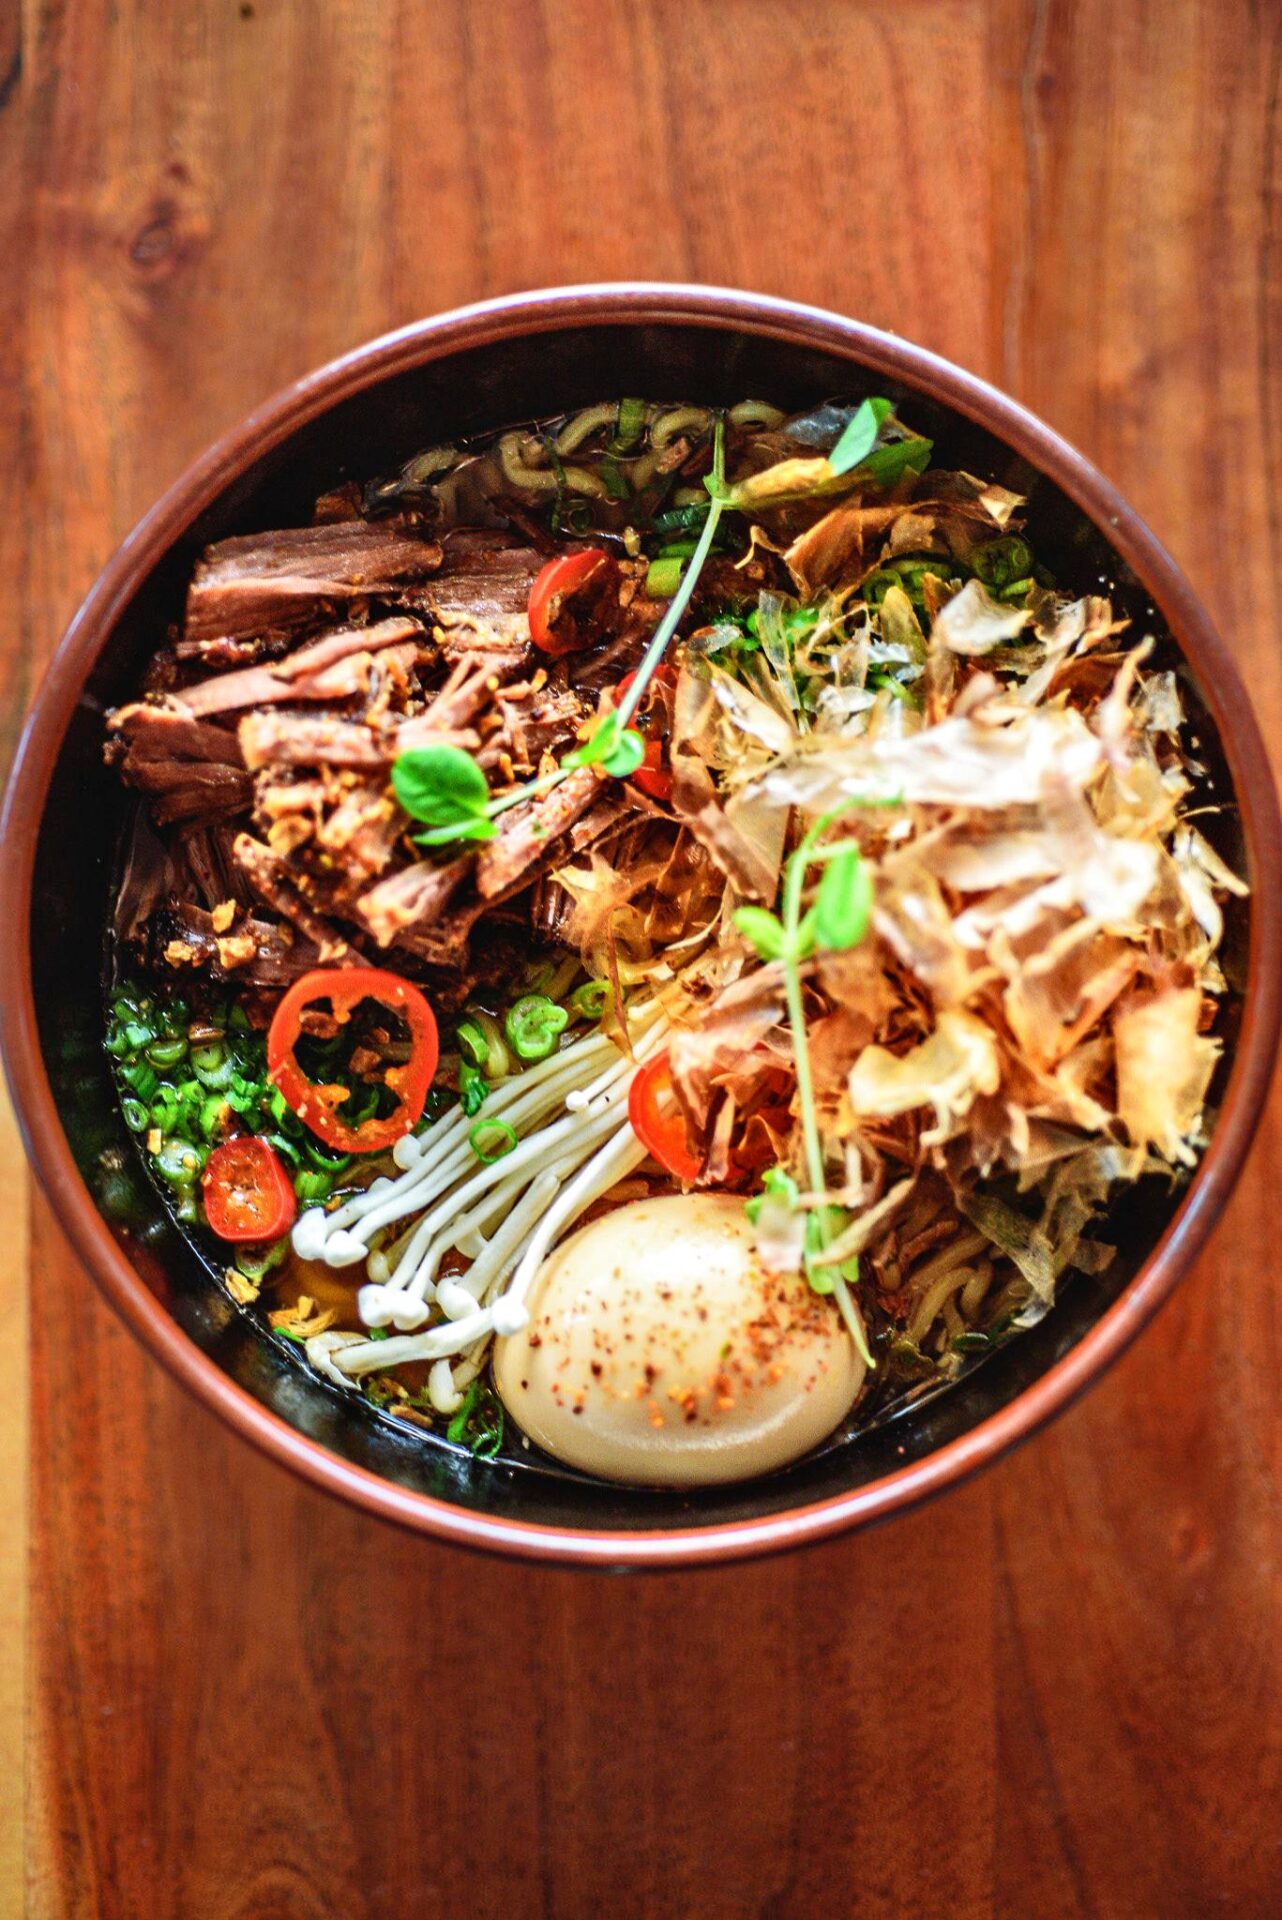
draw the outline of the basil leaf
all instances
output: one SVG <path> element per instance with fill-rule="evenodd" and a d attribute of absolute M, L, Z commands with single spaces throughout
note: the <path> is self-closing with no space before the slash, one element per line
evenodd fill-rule
<path fill-rule="evenodd" d="M 747 904 L 737 909 L 733 916 L 735 925 L 750 943 L 760 958 L 767 961 L 779 959 L 784 951 L 785 935 L 783 925 L 771 911 Z"/>
<path fill-rule="evenodd" d="M 872 889 L 869 871 L 856 847 L 838 850 L 825 864 L 817 891 L 814 907 L 814 929 L 817 945 L 840 952 L 857 945 L 867 934 L 872 902 Z"/>
<path fill-rule="evenodd" d="M 868 398 L 860 405 L 828 455 L 829 464 L 834 474 L 843 474 L 860 465 L 875 447 L 881 426 L 893 411 L 892 402 L 883 398 Z"/>
<path fill-rule="evenodd" d="M 489 801 L 489 787 L 484 773 L 469 754 L 454 746 L 438 745 L 412 749 L 399 755 L 392 766 L 392 784 L 398 802 L 411 817 L 432 826 L 450 825 L 483 815 Z"/>

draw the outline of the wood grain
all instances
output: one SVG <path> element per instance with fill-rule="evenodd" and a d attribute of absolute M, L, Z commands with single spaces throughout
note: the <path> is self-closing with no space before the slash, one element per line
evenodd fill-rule
<path fill-rule="evenodd" d="M 260 1462 L 159 1376 L 97 1302 L 38 1201 L 32 1228 L 30 1736 L 26 1910 L 37 1919 L 284 1920 L 448 1911 L 523 1920 L 602 1915 L 827 1916 L 1266 1916 L 1282 1906 L 1282 1720 L 1279 1336 L 1270 1212 L 1280 1113 L 1276 1105 L 1223 1230 L 1164 1318 L 1081 1408 L 982 1481 L 877 1533 L 764 1567 L 621 1581 L 480 1563 L 371 1526 Z M 1248 673 L 1271 733 L 1282 729 L 1279 593 L 1278 86 L 1282 9 L 1268 0 L 627 0 L 308 4 L 300 0 L 69 0 L 0 13 L 0 133 L 8 262 L 3 425 L 30 484 L 9 574 L 27 583 L 0 641 L 10 733 L 29 679 L 110 548 L 189 457 L 276 385 L 366 335 L 449 303 L 528 285 L 639 274 L 741 283 L 831 305 L 896 329 L 1007 385 L 1098 458 L 1190 568 Z"/>

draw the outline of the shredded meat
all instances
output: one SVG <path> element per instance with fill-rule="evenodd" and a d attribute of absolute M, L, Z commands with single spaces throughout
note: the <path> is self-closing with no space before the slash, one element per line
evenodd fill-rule
<path fill-rule="evenodd" d="M 237 835 L 233 850 L 236 860 L 259 898 L 293 925 L 317 949 L 322 962 L 345 959 L 354 945 L 340 931 L 310 906 L 282 860 L 267 847 L 247 833 Z"/>
<path fill-rule="evenodd" d="M 447 536 L 438 574 L 422 592 L 422 604 L 431 608 L 439 619 L 466 614 L 485 621 L 515 615 L 524 619 L 534 578 L 544 564 L 547 556 L 502 534 L 464 529 Z"/>
<path fill-rule="evenodd" d="M 174 901 L 163 906 L 149 921 L 152 964 L 179 971 L 197 968 L 217 981 L 228 981 L 265 990 L 281 990 L 310 969 L 324 962 L 315 944 L 294 937 L 291 928 L 246 915 L 231 939 L 250 937 L 254 948 L 247 959 L 238 959 L 239 946 L 228 947 L 228 936 L 214 929 L 212 913 L 190 903 Z"/>
<path fill-rule="evenodd" d="M 151 796 L 151 812 L 157 824 L 166 825 L 184 821 L 210 820 L 236 814 L 246 808 L 252 796 L 252 780 L 242 768 L 195 761 L 150 759 L 130 769 L 131 784 Z"/>
<path fill-rule="evenodd" d="M 186 597 L 186 638 L 195 640 L 239 636 L 312 624 L 327 612 L 361 598 L 404 600 L 406 590 L 430 576 L 442 562 L 442 547 L 405 522 L 355 520 L 228 539 L 208 549 L 197 566 Z"/>
<path fill-rule="evenodd" d="M 147 799 L 154 823 L 180 829 L 164 846 L 165 863 L 130 926 L 168 966 L 197 966 L 266 990 L 310 964 L 351 962 L 366 941 L 390 963 L 446 981 L 448 998 L 488 972 L 496 978 L 536 932 L 563 937 L 571 903 L 549 870 L 639 817 L 636 795 L 604 790 L 600 772 L 581 769 L 550 794 L 502 815 L 495 840 L 439 862 L 418 857 L 389 775 L 400 754 L 443 745 L 469 752 L 498 786 L 533 776 L 590 724 L 607 661 L 636 659 L 660 609 L 638 592 L 644 568 L 625 559 L 604 569 L 590 609 L 597 650 L 554 664 L 532 648 L 526 612 L 531 585 L 547 554 L 528 534 L 462 528 L 435 542 L 413 518 L 358 521 L 359 496 L 343 488 L 319 503 L 315 526 L 224 540 L 206 551 L 189 586 L 184 624 L 152 658 L 147 697 L 109 715 L 107 757 Z"/>
<path fill-rule="evenodd" d="M 357 914 L 381 947 L 392 945 L 412 930 L 422 932 L 435 924 L 461 888 L 471 869 L 471 859 L 465 856 L 442 866 L 423 860 L 392 875 L 364 894 L 357 904 Z"/>
<path fill-rule="evenodd" d="M 246 766 L 252 771 L 271 766 L 323 766 L 371 770 L 389 767 L 398 754 L 412 747 L 446 743 L 471 751 L 479 745 L 479 735 L 468 730 L 449 731 L 427 724 L 425 716 L 398 726 L 377 727 L 336 717 L 275 711 L 247 715 L 240 725 L 240 743 Z"/>
<path fill-rule="evenodd" d="M 549 685 L 539 690 L 529 687 L 513 689 L 507 698 L 498 698 L 497 709 L 503 725 L 499 738 L 515 772 L 529 774 L 537 768 L 543 754 L 569 746 L 588 714 L 587 706 L 573 687 Z"/>
<path fill-rule="evenodd" d="M 542 869 L 550 845 L 591 806 L 604 777 L 596 768 L 582 768 L 575 771 L 557 787 L 537 801 L 526 803 L 503 816 L 496 837 L 483 845 L 476 864 L 476 887 L 483 900 L 494 900 L 512 890 L 523 878 L 531 879 Z"/>
<path fill-rule="evenodd" d="M 336 630 L 273 664 L 255 666 L 204 680 L 182 690 L 173 697 L 191 714 L 212 715 L 282 702 L 345 699 L 367 686 L 374 655 L 382 649 L 423 638 L 418 622 L 399 616 L 366 628 L 352 627 Z M 401 659 L 412 663 L 413 649 Z"/>
<path fill-rule="evenodd" d="M 132 703 L 115 711 L 108 719 L 108 756 L 127 774 L 147 761 L 182 760 L 241 765 L 241 759 L 235 735 L 222 727 L 194 718 L 191 712 L 164 700 Z"/>

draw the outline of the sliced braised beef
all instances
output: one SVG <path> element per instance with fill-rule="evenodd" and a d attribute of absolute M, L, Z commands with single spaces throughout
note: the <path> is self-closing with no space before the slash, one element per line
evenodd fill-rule
<path fill-rule="evenodd" d="M 440 567 L 434 578 L 422 589 L 420 602 L 441 617 L 465 615 L 488 621 L 516 615 L 524 621 L 532 582 L 546 561 L 545 554 L 506 535 L 482 530 L 459 530 L 446 537 Z"/>
<path fill-rule="evenodd" d="M 130 783 L 149 796 L 152 816 L 158 825 L 168 825 L 186 821 L 209 820 L 233 816 L 249 806 L 253 789 L 251 776 L 241 768 L 226 764 L 158 758 L 146 760 L 127 769 Z"/>
<path fill-rule="evenodd" d="M 374 656 L 384 649 L 410 647 L 402 657 L 406 666 L 414 661 L 416 644 L 425 637 L 418 622 L 399 615 L 367 627 L 346 627 L 326 634 L 278 661 L 204 679 L 172 696 L 193 715 L 213 715 L 284 702 L 343 700 L 366 690 Z"/>
<path fill-rule="evenodd" d="M 387 877 L 359 898 L 355 912 L 382 948 L 393 945 L 412 932 L 423 932 L 436 924 L 470 875 L 472 861 L 466 855 L 441 866 L 422 860 Z"/>
<path fill-rule="evenodd" d="M 371 954 L 433 982 L 447 1002 L 526 943 L 531 932 L 565 939 L 572 903 L 550 872 L 602 838 L 619 834 L 647 805 L 596 770 L 578 770 L 550 794 L 501 815 L 495 840 L 439 860 L 418 857 L 389 776 L 400 753 L 445 745 L 473 754 L 495 786 L 534 777 L 585 733 L 597 711 L 596 689 L 638 660 L 662 608 L 640 592 L 645 564 L 611 558 L 580 608 L 594 648 L 560 663 L 533 649 L 526 612 L 531 587 L 552 543 L 500 530 L 464 528 L 435 541 L 413 519 L 355 520 L 350 489 L 321 501 L 313 527 L 223 541 L 206 552 L 189 587 L 185 625 L 153 656 L 149 695 L 108 717 L 108 757 L 143 795 L 157 826 L 177 826 L 132 937 L 145 929 L 164 965 L 201 967 L 267 991 L 315 964 L 339 964 Z"/>
<path fill-rule="evenodd" d="M 240 746 L 247 766 L 252 772 L 270 766 L 326 766 L 356 769 L 386 768 L 409 746 L 452 745 L 473 752 L 480 744 L 480 735 L 469 730 L 448 731 L 417 720 L 394 725 L 377 726 L 336 717 L 275 711 L 246 715 L 240 726 Z"/>
<path fill-rule="evenodd" d="M 318 950 L 322 962 L 344 960 L 361 949 L 310 905 L 284 861 L 265 845 L 246 833 L 237 835 L 233 850 L 237 862 L 257 896 L 298 930 Z"/>
<path fill-rule="evenodd" d="M 515 773 L 528 775 L 537 769 L 543 754 L 569 747 L 591 710 L 572 686 L 549 684 L 541 688 L 529 687 L 512 690 L 496 700 L 503 727 L 495 740 L 506 754 Z"/>
<path fill-rule="evenodd" d="M 220 932 L 211 912 L 190 903 L 173 901 L 162 907 L 149 921 L 150 963 L 156 967 L 180 972 L 194 968 L 220 982 L 229 981 L 267 991 L 282 989 L 309 970 L 327 961 L 314 943 L 297 937 L 290 926 L 273 923 L 253 915 L 239 915 L 232 924 Z"/>
<path fill-rule="evenodd" d="M 229 730 L 193 717 L 191 710 L 168 699 L 135 702 L 114 711 L 108 718 L 107 758 L 128 776 L 132 768 L 149 761 L 187 760 L 240 766 L 242 762 L 235 734 Z"/>
<path fill-rule="evenodd" d="M 309 625 L 356 599 L 403 600 L 407 591 L 434 573 L 441 563 L 442 547 L 413 525 L 400 521 L 346 520 L 304 528 L 230 538 L 209 548 L 198 564 L 188 590 L 185 627 L 187 640 L 242 636 Z"/>
<path fill-rule="evenodd" d="M 249 904 L 250 896 L 232 855 L 231 830 L 225 827 L 204 826 L 186 829 L 175 836 L 174 859 L 179 872 L 189 875 L 201 902 L 211 909 L 231 899 L 243 905 Z"/>
<path fill-rule="evenodd" d="M 606 776 L 590 766 L 571 773 L 560 785 L 537 801 L 526 803 L 502 816 L 494 839 L 482 845 L 475 867 L 475 883 L 482 900 L 494 901 L 527 879 L 532 880 L 543 867 L 549 846 L 590 808 Z"/>

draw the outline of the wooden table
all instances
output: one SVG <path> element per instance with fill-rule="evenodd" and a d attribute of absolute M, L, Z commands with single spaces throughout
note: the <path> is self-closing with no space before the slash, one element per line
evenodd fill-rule
<path fill-rule="evenodd" d="M 684 1577 L 613 1579 L 491 1564 L 379 1530 L 260 1461 L 168 1383 L 100 1306 L 39 1199 L 31 1203 L 28 1907 L 30 1915 L 212 1920 L 443 1914 L 504 1920 L 621 1916 L 886 1916 L 1260 1916 L 1282 1910 L 1282 1560 L 1276 1105 L 1226 1223 L 1175 1304 L 1085 1405 L 978 1483 L 883 1531 L 769 1565 Z M 5 445 L 10 449 L 2 663 L 10 737 L 34 673 L 113 544 L 194 453 L 277 385 L 366 335 L 465 299 L 543 283 L 636 275 L 728 282 L 802 297 L 901 331 L 1007 386 L 1092 454 L 1179 554 L 1238 653 L 1267 721 L 1282 725 L 1278 98 L 1282 37 L 1279 0 L 510 0 L 73 0 L 0 10 Z M 9 1173 L 5 1326 L 16 1326 L 19 1196 Z M 11 1343 L 3 1447 L 17 1458 L 23 1417 Z M 0 1719 L 13 1778 L 15 1651 L 4 1664 Z M 20 1906 L 14 1825 L 1 1880 Z M 0 1589 L 0 1620 L 20 1610 L 13 1574 Z"/>

